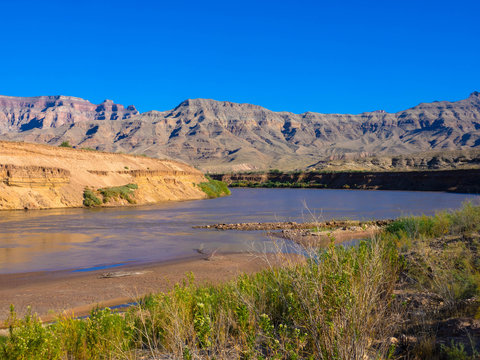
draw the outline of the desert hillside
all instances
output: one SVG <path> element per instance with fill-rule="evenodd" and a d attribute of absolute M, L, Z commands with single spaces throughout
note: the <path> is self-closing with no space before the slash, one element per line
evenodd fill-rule
<path fill-rule="evenodd" d="M 179 159 L 207 171 L 216 172 L 259 170 L 273 168 L 286 170 L 307 168 L 321 161 L 346 158 L 360 158 L 373 155 L 382 156 L 402 155 L 428 151 L 456 150 L 480 147 L 480 94 L 474 91 L 468 98 L 458 101 L 437 101 L 430 103 L 422 103 L 412 108 L 392 114 L 381 110 L 352 115 L 348 114 L 337 114 L 274 112 L 260 106 L 203 99 L 186 100 L 172 110 L 160 112 L 154 111 L 139 114 L 133 105 L 126 107 L 107 101 L 95 106 L 86 100 L 66 96 L 22 98 L 0 96 L 0 138 L 57 145 L 66 140 L 78 148 L 87 147 L 105 151 L 144 154 L 153 157 Z"/>
<path fill-rule="evenodd" d="M 0 209 L 29 209 L 75 207 L 83 206 L 85 188 L 94 192 L 101 188 L 121 187 L 130 184 L 136 184 L 131 190 L 131 203 L 146 204 L 172 200 L 202 199 L 207 195 L 194 185 L 202 182 L 206 179 L 201 172 L 187 165 L 175 161 L 154 159 L 141 156 L 124 155 L 43 145 L 0 141 Z M 103 205 L 122 205 L 128 203 L 125 199 L 111 195 Z"/>

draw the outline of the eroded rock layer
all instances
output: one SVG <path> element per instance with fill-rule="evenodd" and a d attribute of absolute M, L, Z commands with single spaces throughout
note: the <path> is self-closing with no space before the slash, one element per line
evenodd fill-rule
<path fill-rule="evenodd" d="M 128 184 L 137 184 L 138 188 L 135 192 L 135 204 L 146 204 L 172 200 L 185 200 L 206 198 L 205 194 L 195 185 L 206 180 L 201 172 L 185 164 L 174 161 L 153 159 L 144 157 L 56 147 L 41 145 L 0 141 L 0 209 L 29 209 L 71 207 L 78 207 L 83 205 L 83 193 L 85 188 L 95 189 L 122 186 Z M 119 198 L 105 205 L 123 205 L 127 202 Z"/>

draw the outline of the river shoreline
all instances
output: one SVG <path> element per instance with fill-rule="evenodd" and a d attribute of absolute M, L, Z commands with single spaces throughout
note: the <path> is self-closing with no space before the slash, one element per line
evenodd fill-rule
<path fill-rule="evenodd" d="M 51 321 L 61 314 L 73 314 L 77 316 L 85 316 L 95 307 L 116 306 L 133 302 L 150 293 L 156 293 L 172 289 L 174 285 L 187 279 L 187 273 L 194 273 L 195 283 L 220 283 L 233 279 L 243 273 L 254 273 L 269 267 L 279 261 L 277 254 L 230 253 L 208 255 L 200 254 L 188 258 L 158 263 L 125 265 L 113 268 L 84 272 L 62 271 L 8 274 L 0 275 L 0 325 L 8 318 L 10 305 L 14 305 L 18 316 L 23 316 L 30 306 L 32 313 L 37 313 L 43 321 Z M 297 255 L 287 255 L 292 258 Z"/>

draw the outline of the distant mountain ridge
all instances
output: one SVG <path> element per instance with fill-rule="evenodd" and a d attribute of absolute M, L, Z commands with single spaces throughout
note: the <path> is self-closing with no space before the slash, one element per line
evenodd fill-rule
<path fill-rule="evenodd" d="M 135 108 L 132 104 L 126 108 L 122 105 L 116 104 L 111 100 L 104 100 L 101 104 L 97 105 L 91 103 L 87 100 L 75 97 L 65 96 L 60 95 L 58 96 L 18 97 L 0 96 L 0 133 L 6 131 L 25 131 L 38 128 L 58 127 L 67 124 L 78 122 L 93 120 L 108 120 L 127 119 L 140 113 Z"/>
<path fill-rule="evenodd" d="M 232 171 L 275 168 L 286 169 L 304 168 L 325 159 L 357 158 L 373 155 L 400 155 L 432 150 L 476 148 L 480 146 L 480 94 L 474 91 L 468 98 L 454 102 L 444 101 L 420 104 L 409 109 L 395 113 L 380 111 L 367 112 L 356 115 L 346 114 L 337 114 L 274 112 L 260 106 L 205 99 L 188 99 L 169 111 L 151 111 L 141 114 L 132 106 L 125 107 L 107 100 L 97 106 L 83 99 L 63 96 L 22 98 L 0 96 L 0 139 L 44 143 L 57 145 L 66 140 L 76 147 L 86 147 L 108 151 L 141 154 L 157 157 L 179 159 L 208 171 Z"/>

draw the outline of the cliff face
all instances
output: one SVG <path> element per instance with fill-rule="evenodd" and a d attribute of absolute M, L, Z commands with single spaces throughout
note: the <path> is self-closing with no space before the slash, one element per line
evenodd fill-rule
<path fill-rule="evenodd" d="M 4 142 L 0 141 L 0 209 L 30 209 L 72 207 L 80 207 L 83 203 L 83 190 L 88 187 L 94 189 L 121 186 L 132 183 L 139 185 L 134 194 L 135 204 L 149 204 L 163 201 L 201 199 L 207 196 L 195 185 L 206 180 L 201 172 L 184 164 L 174 161 L 153 159 L 139 156 L 103 153 L 99 152 L 21 143 Z M 124 205 L 127 201 L 117 200 L 105 205 Z"/>
<path fill-rule="evenodd" d="M 446 101 L 420 104 L 410 109 L 396 113 L 381 111 L 366 112 L 358 115 L 336 114 L 274 112 L 256 105 L 225 102 L 203 99 L 186 100 L 172 110 L 163 112 L 153 111 L 138 115 L 132 106 L 126 109 L 113 103 L 94 105 L 82 99 L 55 97 L 51 100 L 30 97 L 35 100 L 22 100 L 4 99 L 0 104 L 0 134 L 1 138 L 58 145 L 65 140 L 78 147 L 89 147 L 107 151 L 146 154 L 150 156 L 180 159 L 208 171 L 224 172 L 274 168 L 283 169 L 301 169 L 326 160 L 349 158 L 360 158 L 373 155 L 399 155 L 435 150 L 480 148 L 480 93 L 474 92 L 466 99 L 454 102 Z"/>
<path fill-rule="evenodd" d="M 336 189 L 386 190 L 436 191 L 443 191 L 467 193 L 480 193 L 480 187 L 480 169 L 470 169 L 468 170 L 415 171 L 377 172 L 333 172 L 319 173 L 315 172 L 299 173 L 275 173 L 241 174 L 212 175 L 213 178 L 230 184 L 235 183 L 244 186 L 261 186 L 270 183 L 284 184 L 296 184 L 301 187 Z"/>

